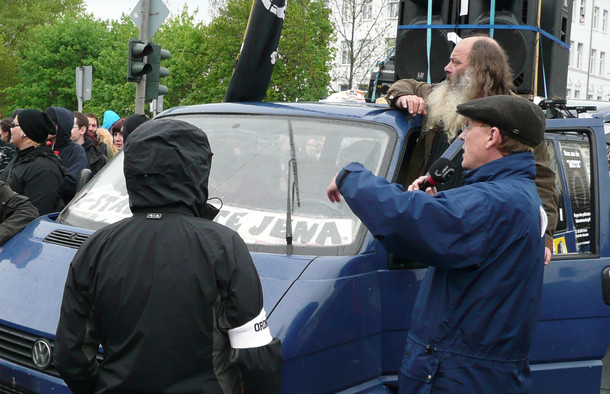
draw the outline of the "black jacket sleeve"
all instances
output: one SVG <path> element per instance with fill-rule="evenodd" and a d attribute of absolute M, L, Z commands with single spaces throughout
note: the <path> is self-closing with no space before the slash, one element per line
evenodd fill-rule
<path fill-rule="evenodd" d="M 259 393 L 263 394 L 268 393 L 281 393 L 281 387 L 282 350 L 281 342 L 278 338 L 273 338 L 272 342 L 262 347 L 258 347 L 234 350 L 236 359 L 240 369 L 244 388 L 244 393 Z"/>
<path fill-rule="evenodd" d="M 0 246 L 5 243 L 38 216 L 38 210 L 29 202 L 27 197 L 17 194 L 4 182 L 0 180 Z"/>
<path fill-rule="evenodd" d="M 84 393 L 93 393 L 96 381 L 98 365 L 96 358 L 100 342 L 96 331 L 90 298 L 86 263 L 88 255 L 88 249 L 85 243 L 79 250 L 71 263 L 66 282 L 63 296 L 59 322 L 57 328 L 54 353 L 54 359 L 56 368 L 68 386 L 75 394 Z"/>
<path fill-rule="evenodd" d="M 220 280 L 218 284 L 223 302 L 219 318 L 219 326 L 228 332 L 233 351 L 232 360 L 237 363 L 240 368 L 244 393 L 281 393 L 281 375 L 282 361 L 281 340 L 271 337 L 264 310 L 262 288 L 258 274 L 245 244 L 239 236 L 235 234 L 230 251 L 226 255 L 229 261 L 221 268 L 218 276 Z"/>

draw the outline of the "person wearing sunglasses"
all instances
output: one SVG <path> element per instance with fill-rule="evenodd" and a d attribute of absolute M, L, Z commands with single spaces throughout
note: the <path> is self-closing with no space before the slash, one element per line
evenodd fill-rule
<path fill-rule="evenodd" d="M 55 125 L 48 115 L 37 109 L 23 109 L 11 124 L 11 143 L 17 148 L 17 153 L 0 175 L 0 180 L 7 182 L 12 190 L 29 198 L 30 202 L 38 209 L 40 215 L 56 212 L 63 208 L 62 193 L 62 183 L 64 175 L 64 166 L 60 159 L 47 148 L 45 144 L 48 134 L 55 133 Z"/>

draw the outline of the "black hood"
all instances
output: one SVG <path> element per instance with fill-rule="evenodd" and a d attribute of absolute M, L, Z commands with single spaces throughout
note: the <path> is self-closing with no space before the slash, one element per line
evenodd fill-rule
<path fill-rule="evenodd" d="M 145 122 L 131 134 L 124 148 L 124 171 L 130 206 L 133 211 L 157 207 L 176 206 L 187 206 L 197 217 L 203 217 L 204 208 L 208 195 L 208 183 L 212 154 L 207 136 L 202 130 L 186 122 L 169 119 L 162 119 Z"/>
<path fill-rule="evenodd" d="M 48 114 L 57 125 L 57 131 L 56 136 L 55 149 L 60 149 L 66 146 L 70 143 L 71 139 L 71 131 L 73 127 L 74 123 L 74 117 L 72 113 L 65 108 L 61 107 L 48 107 L 44 112 Z"/>

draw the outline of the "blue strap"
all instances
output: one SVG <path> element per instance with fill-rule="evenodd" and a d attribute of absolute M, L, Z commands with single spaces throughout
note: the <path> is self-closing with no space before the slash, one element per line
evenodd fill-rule
<path fill-rule="evenodd" d="M 489 6 L 489 24 L 491 25 L 495 25 L 496 17 L 496 0 L 491 0 L 491 4 Z M 494 39 L 494 29 L 489 29 L 489 36 Z"/>
<path fill-rule="evenodd" d="M 493 25 L 495 24 L 495 0 L 491 0 L 490 7 L 490 24 Z M 494 28 L 491 28 L 490 31 L 490 36 L 493 40 L 494 34 Z"/>
<path fill-rule="evenodd" d="M 538 32 L 545 37 L 556 43 L 565 49 L 569 50 L 569 45 L 563 42 L 549 33 L 537 27 L 526 25 L 487 25 L 465 24 L 446 24 L 430 25 L 419 24 L 415 25 L 399 25 L 397 30 L 414 29 L 442 29 L 446 30 L 461 29 L 488 29 L 511 30 L 526 30 Z"/>
<path fill-rule="evenodd" d="M 546 78 L 545 68 L 544 61 L 541 61 L 542 69 L 542 74 L 544 90 L 544 95 L 545 99 L 548 99 L 547 83 Z M 539 45 L 540 49 L 540 58 L 543 59 L 544 59 L 543 54 L 543 48 L 541 44 Z"/>
<path fill-rule="evenodd" d="M 428 28 L 427 31 L 427 83 L 431 85 L 430 67 L 431 37 L 431 28 Z M 428 4 L 427 21 L 428 25 L 432 26 L 432 0 L 428 0 Z"/>

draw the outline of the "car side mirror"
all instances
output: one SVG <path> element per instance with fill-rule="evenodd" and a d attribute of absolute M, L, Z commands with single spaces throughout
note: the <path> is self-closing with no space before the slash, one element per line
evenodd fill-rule
<path fill-rule="evenodd" d="M 91 170 L 87 168 L 85 168 L 80 172 L 78 181 L 76 185 L 76 192 L 80 191 L 92 178 L 93 174 Z"/>

